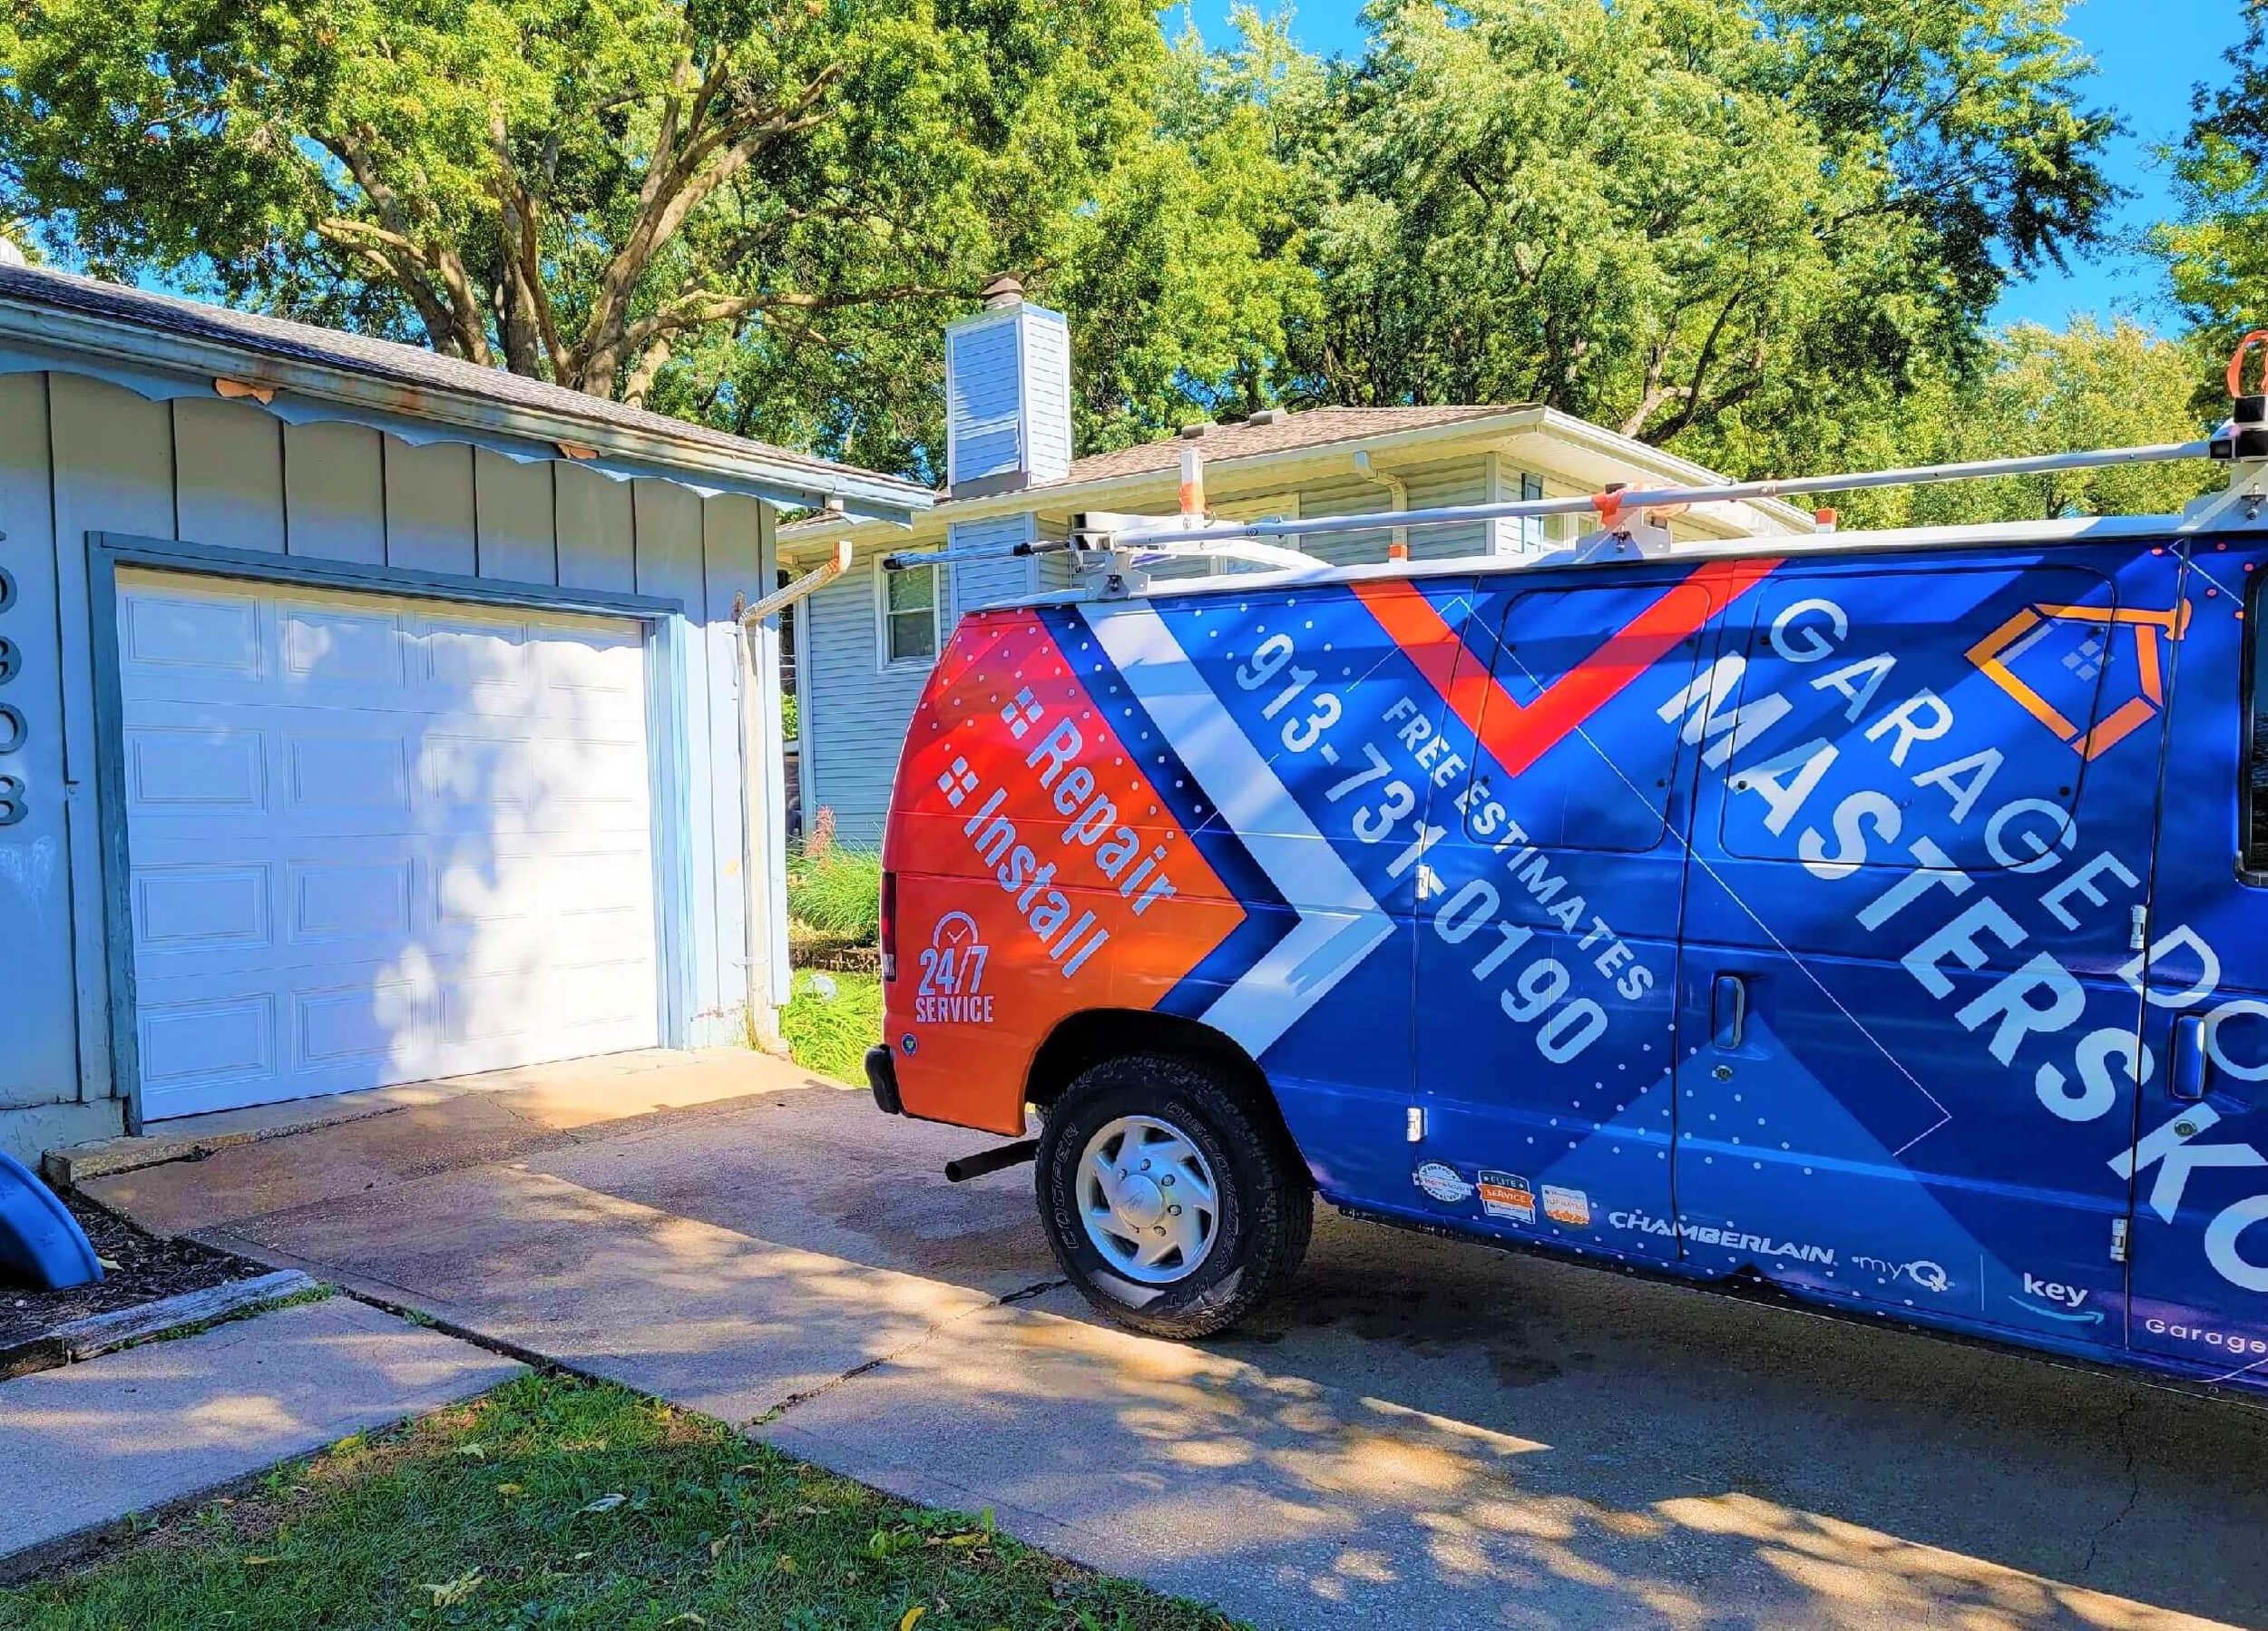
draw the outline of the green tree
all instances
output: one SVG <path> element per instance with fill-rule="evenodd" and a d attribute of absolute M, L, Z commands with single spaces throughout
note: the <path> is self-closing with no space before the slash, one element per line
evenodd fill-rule
<path fill-rule="evenodd" d="M 453 355 L 887 466 L 926 469 L 938 420 L 938 330 L 995 269 L 1020 269 L 1041 296 L 1058 285 L 1110 321 L 1085 406 L 1095 425 L 1164 417 L 1167 398 L 1266 353 L 1276 343 L 1268 273 L 1246 263 L 1266 249 L 1240 218 L 1253 184 L 1157 128 L 1178 71 L 1148 0 L 17 0 L 0 20 L 0 211 L 35 215 L 58 246 L 102 271 L 181 275 L 236 301 L 419 341 Z"/>
<path fill-rule="evenodd" d="M 2180 218 L 2156 229 L 2151 244 L 2166 263 L 2175 300 L 2196 329 L 2203 356 L 2224 357 L 2244 331 L 2268 319 L 2268 0 L 2245 0 L 2245 36 L 2224 54 L 2234 73 L 2230 84 L 2196 89 L 2187 142 L 2172 154 Z M 2214 369 L 2200 368 L 2201 405 L 2217 405 L 2223 391 Z"/>
<path fill-rule="evenodd" d="M 1831 457 L 1921 377 L 1974 366 L 1984 313 L 2008 278 L 2092 240 L 2109 189 L 2097 158 L 2113 121 L 2079 106 L 2076 83 L 2087 65 L 2059 29 L 2062 0 L 1374 0 L 1374 49 L 1337 87 L 1334 122 L 1310 148 L 1334 185 L 1311 236 L 1325 297 L 1322 320 L 1297 332 L 1291 357 L 1295 395 L 1343 403 L 1537 400 L 1741 471 Z"/>
<path fill-rule="evenodd" d="M 2198 366 L 2195 347 L 2163 338 L 2124 318 L 2107 327 L 2082 317 L 2063 331 L 2021 323 L 1993 337 L 1987 367 L 1970 379 L 1927 381 L 1882 427 L 1882 445 L 1869 448 L 1872 464 L 1950 463 L 2106 447 L 2182 443 L 2200 438 L 2208 427 L 2190 405 Z M 2222 479 L 2217 467 L 2186 462 L 2058 472 L 1986 482 L 1962 482 L 1849 494 L 1843 501 L 1852 520 L 1872 525 L 1941 524 L 2175 512 Z"/>

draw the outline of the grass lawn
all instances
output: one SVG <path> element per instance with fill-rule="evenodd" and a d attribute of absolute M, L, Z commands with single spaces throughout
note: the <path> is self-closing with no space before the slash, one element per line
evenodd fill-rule
<path fill-rule="evenodd" d="M 781 1012 L 780 1030 L 794 1060 L 807 1069 L 855 1084 L 865 1081 L 864 1054 L 882 1038 L 883 1001 L 879 974 L 846 972 L 820 974 L 799 971 L 794 977 L 790 1001 Z M 824 995 L 825 982 L 833 982 L 834 995 Z"/>
<path fill-rule="evenodd" d="M 472 1402 L 384 1434 L 358 1437 L 270 1473 L 258 1489 L 121 1540 L 93 1571 L 0 1593 L 0 1626 L 94 1631 L 270 1627 L 767 1627 L 786 1631 L 1223 1631 L 1219 1614 L 1080 1568 L 1001 1537 L 982 1519 L 912 1508 L 740 1439 L 721 1425 L 606 1385 L 525 1377 Z"/>

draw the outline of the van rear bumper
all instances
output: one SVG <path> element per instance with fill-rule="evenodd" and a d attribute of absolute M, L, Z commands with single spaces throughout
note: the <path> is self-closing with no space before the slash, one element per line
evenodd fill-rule
<path fill-rule="evenodd" d="M 870 1048 L 865 1055 L 865 1070 L 875 1102 L 883 1112 L 895 1116 L 904 1114 L 898 1087 L 895 1080 L 894 1056 L 888 1045 L 884 1043 Z"/>

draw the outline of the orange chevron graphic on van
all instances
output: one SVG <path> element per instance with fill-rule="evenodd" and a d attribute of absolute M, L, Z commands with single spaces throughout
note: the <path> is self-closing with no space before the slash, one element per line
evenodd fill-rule
<path fill-rule="evenodd" d="M 1783 562 L 1773 558 L 1731 560 L 1703 564 L 1671 587 L 1530 703 L 1522 705 L 1478 660 L 1461 661 L 1466 645 L 1419 590 L 1405 579 L 1357 582 L 1353 590 L 1403 651 L 1509 774 L 1519 775 L 1582 725 L 1674 647 L 1705 627 L 1715 612 L 1762 581 Z"/>

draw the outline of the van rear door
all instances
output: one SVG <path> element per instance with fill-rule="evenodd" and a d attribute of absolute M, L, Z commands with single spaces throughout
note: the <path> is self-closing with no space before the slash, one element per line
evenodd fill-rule
<path fill-rule="evenodd" d="M 2183 596 L 2168 708 L 2160 854 L 2151 894 L 2145 1038 L 2150 1060 L 2135 1148 L 2126 1164 L 2134 1176 L 2132 1343 L 2137 1348 L 2211 1365 L 2225 1374 L 2268 1370 L 2268 629 L 2262 586 L 2268 581 L 2268 551 L 2253 540 L 2193 543 Z"/>

